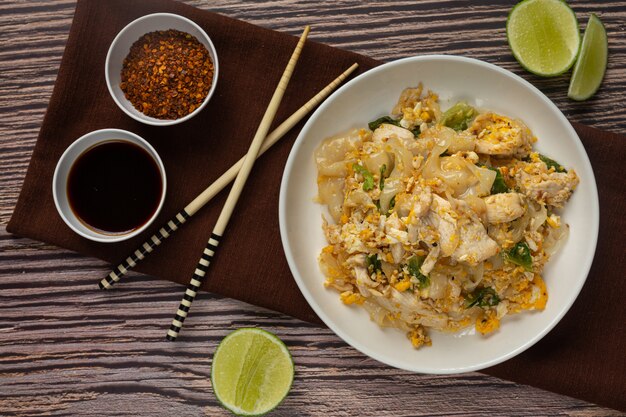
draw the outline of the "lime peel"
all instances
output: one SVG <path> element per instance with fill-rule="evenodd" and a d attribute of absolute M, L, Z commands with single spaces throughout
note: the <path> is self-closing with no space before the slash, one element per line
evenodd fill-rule
<path fill-rule="evenodd" d="M 568 97 L 574 100 L 581 101 L 590 98 L 599 88 L 603 80 L 607 65 L 608 59 L 608 41 L 605 27 L 601 21 L 593 12 L 590 17 L 584 34 L 579 58 L 574 68 L 568 91 Z"/>
<path fill-rule="evenodd" d="M 271 333 L 258 328 L 241 328 L 227 335 L 219 344 L 214 355 L 211 370 L 211 381 L 213 390 L 220 404 L 233 413 L 240 416 L 257 416 L 265 414 L 277 407 L 287 395 L 293 382 L 294 370 L 293 360 L 288 349 L 280 339 Z"/>
<path fill-rule="evenodd" d="M 509 14 L 506 25 L 508 43 L 517 61 L 527 70 L 537 75 L 548 77 L 560 75 L 572 67 L 576 61 L 580 48 L 580 33 L 577 19 L 574 12 L 564 0 L 524 0 L 514 6 Z"/>

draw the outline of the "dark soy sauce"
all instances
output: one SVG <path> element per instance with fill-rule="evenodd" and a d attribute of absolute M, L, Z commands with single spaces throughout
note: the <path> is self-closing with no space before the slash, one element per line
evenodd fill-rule
<path fill-rule="evenodd" d="M 141 227 L 150 219 L 157 209 L 160 201 L 163 185 L 158 165 L 149 153 L 137 145 L 126 141 L 110 140 L 96 145 L 88 149 L 79 156 L 70 169 L 67 185 L 67 194 L 72 211 L 87 226 L 98 231 L 111 234 L 124 234 Z"/>

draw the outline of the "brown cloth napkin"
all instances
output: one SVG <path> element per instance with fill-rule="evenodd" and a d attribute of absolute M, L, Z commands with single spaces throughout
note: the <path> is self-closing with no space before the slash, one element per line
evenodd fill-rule
<path fill-rule="evenodd" d="M 168 195 L 162 212 L 150 232 L 154 232 L 245 153 L 296 42 L 296 38 L 171 1 L 79 0 L 76 12 L 50 104 L 42 126 L 18 203 L 7 230 L 19 235 L 47 242 L 115 263 L 123 259 L 150 235 L 146 233 L 130 241 L 117 244 L 100 244 L 83 239 L 71 231 L 57 214 L 51 194 L 51 181 L 56 162 L 66 147 L 83 134 L 96 129 L 114 127 L 132 131 L 149 140 L 162 157 L 168 176 Z M 575 125 L 589 155 L 596 174 L 600 196 L 601 218 L 599 242 L 595 260 L 587 282 L 574 306 L 558 326 L 528 351 L 498 366 L 485 370 L 486 373 L 612 407 L 626 410 L 626 358 L 624 254 L 623 231 L 626 227 L 623 214 L 625 189 L 622 168 L 626 147 L 625 137 L 579 125 Z M 220 77 L 215 95 L 205 109 L 192 120 L 172 127 L 150 127 L 130 119 L 116 107 L 105 86 L 104 63 L 108 47 L 118 31 L 135 18 L 154 12 L 173 12 L 192 19 L 205 29 L 214 42 L 219 57 Z M 280 181 L 287 155 L 302 125 L 298 125 L 256 164 L 212 265 L 204 289 L 271 309 L 314 323 L 322 323 L 305 301 L 294 282 L 283 254 L 278 228 L 278 198 Z M 169 240 L 137 267 L 138 271 L 180 283 L 188 282 L 226 197 L 224 191 Z M 359 62 L 361 72 L 379 64 L 375 60 L 312 42 L 307 42 L 277 115 L 275 125 L 287 117 L 354 62 Z M 94 276 L 94 287 L 101 277 Z"/>

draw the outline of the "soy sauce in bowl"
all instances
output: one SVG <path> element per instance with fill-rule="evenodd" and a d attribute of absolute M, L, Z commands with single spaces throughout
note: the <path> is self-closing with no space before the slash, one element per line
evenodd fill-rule
<path fill-rule="evenodd" d="M 139 228 L 149 221 L 159 207 L 163 189 L 163 183 L 159 167 L 153 157 L 144 148 L 127 141 L 111 139 L 97 144 L 86 150 L 76 159 L 69 172 L 67 183 L 67 195 L 71 210 L 84 225 L 101 233 L 116 235 L 129 233 Z"/>

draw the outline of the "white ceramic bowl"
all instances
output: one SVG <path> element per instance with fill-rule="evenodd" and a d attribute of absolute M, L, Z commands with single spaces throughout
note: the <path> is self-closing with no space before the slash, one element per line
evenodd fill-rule
<path fill-rule="evenodd" d="M 134 119 L 150 125 L 161 126 L 173 125 L 188 120 L 200 112 L 210 100 L 216 88 L 218 77 L 219 67 L 217 53 L 210 38 L 201 27 L 189 19 L 175 14 L 165 13 L 156 13 L 141 17 L 128 24 L 114 39 L 107 54 L 105 65 L 105 75 L 108 89 L 113 99 L 122 111 Z M 178 30 L 192 35 L 207 48 L 214 66 L 214 73 L 211 87 L 206 97 L 200 106 L 188 115 L 177 119 L 167 120 L 150 117 L 135 109 L 120 88 L 121 74 L 124 59 L 128 54 L 133 43 L 146 33 L 169 29 Z"/>
<path fill-rule="evenodd" d="M 305 298 L 322 320 L 338 335 L 355 348 L 377 360 L 398 368 L 424 373 L 456 373 L 479 370 L 499 363 L 529 348 L 553 328 L 566 313 L 581 290 L 593 260 L 598 235 L 599 211 L 597 192 L 593 171 L 583 146 L 571 125 L 555 105 L 536 88 L 521 78 L 499 67 L 473 59 L 451 56 L 420 56 L 395 61 L 370 70 L 346 84 L 326 100 L 309 119 L 296 141 L 287 162 L 280 190 L 279 215 L 281 238 L 292 273 Z M 317 174 L 313 155 L 316 148 L 325 138 L 355 127 L 366 127 L 368 122 L 389 113 L 403 88 L 420 83 L 439 94 L 442 108 L 446 109 L 459 100 L 467 100 L 470 104 L 523 120 L 538 138 L 536 149 L 556 159 L 567 167 L 575 169 L 582 181 L 563 212 L 563 220 L 571 226 L 569 240 L 559 253 L 552 258 L 545 270 L 544 276 L 549 292 L 549 299 L 544 312 L 528 312 L 505 317 L 499 331 L 487 337 L 474 334 L 447 334 L 431 331 L 432 346 L 414 350 L 403 331 L 390 328 L 383 329 L 372 322 L 363 308 L 344 306 L 335 290 L 323 288 L 324 277 L 318 266 L 317 257 L 326 243 L 322 230 L 322 214 L 328 212 L 313 201 L 317 193 Z"/>
<path fill-rule="evenodd" d="M 156 218 L 161 210 L 166 196 L 167 183 L 164 165 L 156 151 L 149 143 L 136 134 L 121 129 L 102 129 L 85 134 L 70 145 L 61 156 L 57 164 L 52 181 L 53 197 L 59 215 L 70 228 L 81 236 L 94 241 L 109 243 L 117 242 L 129 239 L 139 234 L 149 227 Z M 67 194 L 67 181 L 70 170 L 75 161 L 84 152 L 95 145 L 112 140 L 126 141 L 137 145 L 144 149 L 155 161 L 159 169 L 162 182 L 162 190 L 158 207 L 148 221 L 140 227 L 124 234 L 108 234 L 99 232 L 87 226 L 75 215 L 70 206 Z"/>

